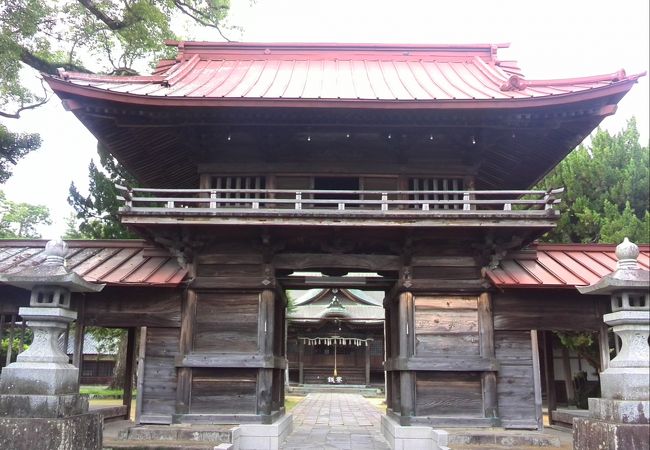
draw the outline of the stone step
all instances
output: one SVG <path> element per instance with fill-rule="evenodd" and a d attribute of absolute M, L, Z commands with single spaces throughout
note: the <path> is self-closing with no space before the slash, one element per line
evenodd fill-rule
<path fill-rule="evenodd" d="M 214 445 L 221 443 L 228 443 L 232 442 L 232 431 L 233 425 L 143 425 L 131 427 L 120 433 L 120 438 L 130 441 L 182 441 L 205 442 Z"/>
<path fill-rule="evenodd" d="M 529 432 L 507 431 L 509 430 L 471 431 L 453 431 L 448 429 L 448 445 L 452 450 L 471 449 L 510 449 L 515 448 L 519 449 L 548 447 L 549 448 L 558 448 L 562 445 L 558 436 L 533 431 Z"/>
<path fill-rule="evenodd" d="M 103 446 L 103 450 L 182 450 L 186 449 L 195 450 L 232 450 L 235 446 L 225 443 L 219 444 L 186 440 L 151 441 L 145 440 L 126 440 L 104 439 Z"/>

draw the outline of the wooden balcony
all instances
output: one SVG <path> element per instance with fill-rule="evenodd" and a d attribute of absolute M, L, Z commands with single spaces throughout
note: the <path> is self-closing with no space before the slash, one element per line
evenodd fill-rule
<path fill-rule="evenodd" d="M 321 190 L 240 189 L 164 189 L 117 187 L 121 195 L 117 198 L 125 203 L 119 210 L 124 224 L 172 224 L 285 225 L 389 227 L 401 226 L 412 227 L 553 227 L 559 215 L 556 206 L 564 189 L 549 190 L 473 191 L 447 190 L 413 191 Z"/>

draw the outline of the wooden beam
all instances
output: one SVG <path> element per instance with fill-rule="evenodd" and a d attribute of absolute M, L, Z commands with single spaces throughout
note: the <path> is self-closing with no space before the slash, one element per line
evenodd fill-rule
<path fill-rule="evenodd" d="M 135 423 L 140 425 L 142 416 L 143 408 L 144 386 L 144 371 L 147 336 L 147 328 L 142 326 L 139 330 L 139 338 L 137 370 L 137 390 L 138 394 L 136 400 L 136 412 Z"/>
<path fill-rule="evenodd" d="M 182 356 L 178 356 L 175 363 L 176 367 L 183 368 L 249 368 L 272 369 L 284 369 L 286 366 L 286 361 L 284 357 L 271 354 L 255 353 L 219 353 L 215 352 L 205 353 L 195 353 L 197 352 Z"/>
<path fill-rule="evenodd" d="M 391 370 L 400 371 L 410 370 L 415 371 L 491 371 L 495 372 L 499 370 L 499 362 L 493 358 L 485 358 L 478 356 L 436 357 L 419 357 L 415 356 L 410 358 L 390 358 L 385 361 L 385 369 L 391 371 Z"/>
<path fill-rule="evenodd" d="M 85 306 L 86 298 L 84 294 L 77 304 L 77 318 L 75 330 L 75 337 L 73 357 L 73 365 L 78 368 L 78 385 L 81 381 L 81 376 L 83 369 L 83 350 L 85 326 L 84 319 L 85 321 Z"/>
<path fill-rule="evenodd" d="M 600 361 L 601 365 L 600 370 L 601 372 L 605 370 L 609 367 L 610 358 L 609 339 L 608 332 L 609 328 L 608 325 L 601 321 L 598 331 L 599 335 L 598 337 Z M 600 302 L 598 305 L 598 313 L 603 315 L 607 313 L 607 308 L 605 302 Z"/>
<path fill-rule="evenodd" d="M 401 263 L 399 256 L 391 255 L 338 254 L 312 254 L 288 253 L 286 254 L 278 254 L 273 257 L 272 265 L 277 269 L 300 270 L 334 267 L 361 270 L 376 271 L 399 270 Z"/>
<path fill-rule="evenodd" d="M 130 421 L 131 408 L 132 402 L 134 370 L 135 357 L 136 335 L 136 329 L 132 327 L 127 329 L 127 345 L 125 359 L 126 357 L 125 366 L 125 374 L 123 390 L 123 403 L 126 407 L 125 419 Z"/>
<path fill-rule="evenodd" d="M 300 385 L 304 384 L 304 353 L 305 345 L 303 340 L 299 339 L 298 340 L 298 358 L 299 374 L 298 381 Z"/>
<path fill-rule="evenodd" d="M 552 331 L 540 331 L 539 334 L 543 351 L 543 367 L 545 376 L 547 400 L 547 409 L 549 420 L 549 425 L 553 425 L 552 413 L 557 409 L 557 396 L 555 388 L 554 362 L 553 355 L 553 348 Z"/>
<path fill-rule="evenodd" d="M 413 294 L 409 292 L 404 292 L 399 295 L 398 303 L 399 319 L 399 355 L 400 359 L 408 362 L 414 353 L 415 332 L 413 320 L 414 310 Z M 415 389 L 415 373 L 408 369 L 401 369 L 399 376 L 400 392 L 400 409 L 402 417 L 415 415 L 416 396 Z"/>
<path fill-rule="evenodd" d="M 11 321 L 9 330 L 8 341 L 5 366 L 8 366 L 11 362 L 13 350 L 13 343 L 15 332 L 16 315 L 12 313 L 11 317 Z"/>
<path fill-rule="evenodd" d="M 365 382 L 366 386 L 370 386 L 370 352 L 371 348 L 370 347 L 370 343 L 366 342 L 365 353 Z"/>
<path fill-rule="evenodd" d="M 535 404 L 535 414 L 538 430 L 543 430 L 544 426 L 543 422 L 542 399 L 541 383 L 539 354 L 538 331 L 536 330 L 531 330 L 531 338 L 533 373 L 534 394 Z"/>
<path fill-rule="evenodd" d="M 179 358 L 182 358 L 191 353 L 196 325 L 196 314 L 198 298 L 196 291 L 192 289 L 188 289 L 183 298 L 181 308 L 181 326 L 179 342 Z M 189 413 L 191 399 L 192 369 L 189 367 L 179 367 L 177 371 L 176 406 L 176 414 L 185 414 Z"/>
<path fill-rule="evenodd" d="M 480 348 L 480 355 L 484 358 L 495 359 L 494 332 L 492 309 L 492 301 L 490 293 L 483 293 L 479 296 L 477 305 L 478 309 L 479 342 Z M 484 417 L 494 418 L 498 418 L 497 384 L 496 373 L 489 371 L 481 373 L 481 380 L 483 400 Z"/>

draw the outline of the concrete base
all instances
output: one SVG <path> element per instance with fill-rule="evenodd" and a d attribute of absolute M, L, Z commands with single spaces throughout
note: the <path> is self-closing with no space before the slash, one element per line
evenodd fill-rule
<path fill-rule="evenodd" d="M 650 401 L 628 400 L 612 400 L 600 398 L 589 398 L 589 405 L 590 417 L 610 422 L 629 424 L 648 424 L 650 415 Z M 648 383 L 648 378 L 645 382 Z"/>
<path fill-rule="evenodd" d="M 650 425 L 644 424 L 630 424 L 614 423 L 603 420 L 591 418 L 585 419 L 579 418 L 575 418 L 573 424 L 573 446 L 574 450 L 650 450 Z"/>
<path fill-rule="evenodd" d="M 233 435 L 233 445 L 235 449 L 246 450 L 277 450 L 288 435 L 293 429 L 293 416 L 290 414 L 286 414 L 272 424 L 243 424 L 238 427 L 239 431 L 238 436 Z"/>
<path fill-rule="evenodd" d="M 611 367 L 600 373 L 601 393 L 601 398 L 623 400 L 646 399 L 650 398 L 650 384 L 648 381 L 649 367 L 629 367 L 623 368 Z"/>
<path fill-rule="evenodd" d="M 0 393 L 5 394 L 52 395 L 60 395 L 73 394 L 78 392 L 78 369 L 68 363 L 50 362 L 46 363 L 40 362 L 23 362 L 19 361 L 11 364 L 3 369 L 0 379 Z"/>
<path fill-rule="evenodd" d="M 450 450 L 447 446 L 448 440 L 448 435 L 446 431 L 423 426 L 403 426 L 393 419 L 383 414 L 381 420 L 381 430 L 382 434 L 393 450 Z"/>
<path fill-rule="evenodd" d="M 80 415 L 88 412 L 88 400 L 87 396 L 78 394 L 71 394 L 69 395 L 0 395 L 0 417 L 23 418 L 61 418 L 72 416 Z"/>
<path fill-rule="evenodd" d="M 16 450 L 102 450 L 102 433 L 103 421 L 99 414 L 90 413 L 63 418 L 16 418 L 0 417 L 0 448 Z"/>

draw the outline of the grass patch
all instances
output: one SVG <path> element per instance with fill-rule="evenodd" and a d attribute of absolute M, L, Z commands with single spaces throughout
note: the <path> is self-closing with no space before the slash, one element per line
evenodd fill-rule
<path fill-rule="evenodd" d="M 123 389 L 110 389 L 104 386 L 80 386 L 80 394 L 84 394 L 90 396 L 88 397 L 92 399 L 96 398 L 101 399 L 121 399 L 123 396 Z"/>
<path fill-rule="evenodd" d="M 285 403 L 284 401 L 285 411 L 287 412 L 291 411 L 298 403 L 304 399 L 304 397 L 302 396 L 285 396 Z"/>

